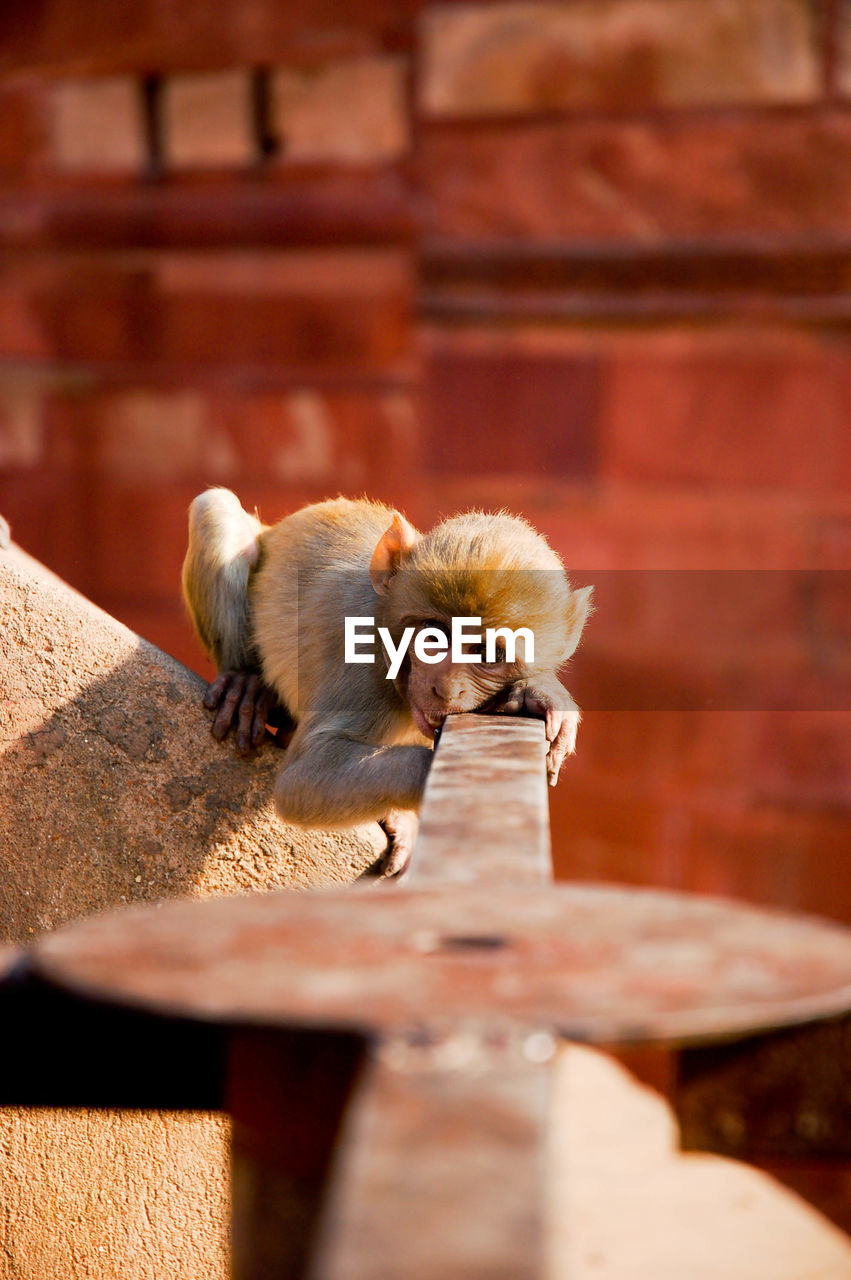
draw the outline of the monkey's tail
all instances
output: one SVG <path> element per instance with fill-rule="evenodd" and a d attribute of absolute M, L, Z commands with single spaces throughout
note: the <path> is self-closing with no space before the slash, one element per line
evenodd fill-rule
<path fill-rule="evenodd" d="M 200 640 L 220 670 L 235 670 L 258 665 L 250 625 L 248 586 L 251 573 L 259 558 L 259 536 L 265 528 L 258 519 L 245 511 L 234 494 L 225 488 L 211 488 L 195 498 L 189 507 L 189 544 L 182 572 L 183 595 Z"/>

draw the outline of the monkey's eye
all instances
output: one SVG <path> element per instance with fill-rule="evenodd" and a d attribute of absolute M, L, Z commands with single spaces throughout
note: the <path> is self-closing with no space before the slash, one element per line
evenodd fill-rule
<path fill-rule="evenodd" d="M 506 658 L 506 654 L 504 648 L 501 646 L 496 646 L 493 662 L 495 664 L 500 664 L 505 662 Z"/>
<path fill-rule="evenodd" d="M 451 636 L 450 630 L 443 621 L 436 619 L 425 619 L 418 622 L 420 629 L 426 629 L 435 630 L 441 632 L 449 640 Z"/>

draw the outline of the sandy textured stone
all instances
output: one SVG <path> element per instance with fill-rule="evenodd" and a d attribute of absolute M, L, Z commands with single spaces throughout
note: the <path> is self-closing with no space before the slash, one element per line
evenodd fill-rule
<path fill-rule="evenodd" d="M 170 164 L 180 168 L 208 168 L 249 165 L 254 158 L 248 73 L 239 70 L 178 76 L 166 80 L 164 90 L 164 131 L 166 156 Z"/>
<path fill-rule="evenodd" d="M 317 71 L 288 69 L 278 70 L 273 79 L 273 124 L 281 145 L 282 158 L 286 161 L 347 162 L 378 163 L 396 159 L 408 149 L 409 137 L 406 96 L 406 64 L 404 59 L 391 57 L 367 57 L 331 64 Z"/>
<path fill-rule="evenodd" d="M 94 80 L 59 82 L 51 92 L 52 119 L 51 146 L 54 163 L 60 168 L 71 170 L 109 171 L 140 171 L 145 163 L 144 140 L 140 92 L 137 81 L 129 76 Z"/>
<path fill-rule="evenodd" d="M 23 941 L 79 916 L 129 901 L 348 881 L 373 860 L 382 841 L 377 826 L 354 833 L 303 832 L 279 822 L 268 803 L 278 755 L 274 747 L 245 762 L 212 740 L 200 701 L 203 681 L 91 605 L 14 547 L 0 551 L 0 861 L 0 935 Z M 223 1280 L 227 1273 L 228 1125 L 222 1117 L 150 1114 L 26 1112 L 0 1111 L 0 1200 L 0 1280 Z"/>
<path fill-rule="evenodd" d="M 513 113 L 550 109 L 665 106 L 811 101 L 819 94 L 820 78 L 813 10 L 804 0 L 631 0 L 576 0 L 572 3 L 514 3 L 487 5 L 440 5 L 427 12 L 424 21 L 424 65 L 422 99 L 426 112 L 436 116 Z"/>

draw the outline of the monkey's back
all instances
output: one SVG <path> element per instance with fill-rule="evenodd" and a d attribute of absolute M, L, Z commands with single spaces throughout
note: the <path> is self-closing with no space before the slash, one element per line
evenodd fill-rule
<path fill-rule="evenodd" d="M 368 573 L 374 548 L 392 521 L 394 512 L 378 502 L 340 498 L 307 506 L 265 530 L 260 537 L 260 560 L 250 586 L 252 627 L 257 647 L 263 658 L 263 677 L 298 720 L 321 710 L 316 706 L 318 691 L 326 708 L 336 700 L 338 691 L 345 687 L 347 704 L 362 686 L 361 698 L 368 698 L 375 674 L 372 666 L 344 664 L 344 620 L 346 616 L 374 616 L 376 599 Z"/>

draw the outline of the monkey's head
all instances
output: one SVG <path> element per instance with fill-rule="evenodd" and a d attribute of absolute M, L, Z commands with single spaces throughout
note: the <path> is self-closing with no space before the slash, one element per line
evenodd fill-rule
<path fill-rule="evenodd" d="M 591 587 L 573 591 L 559 557 L 527 522 L 513 515 L 472 512 L 452 517 L 422 536 L 399 513 L 376 545 L 369 574 L 379 599 L 377 621 L 388 628 L 397 647 L 408 628 L 414 628 L 407 656 L 395 681 L 399 693 L 408 704 L 417 728 L 429 738 L 450 714 L 481 709 L 497 702 L 504 691 L 535 674 L 556 671 L 575 651 L 590 608 Z M 453 619 L 475 619 L 478 625 L 466 624 L 464 636 L 457 631 L 453 646 Z M 532 646 L 521 629 L 532 633 Z"/>

